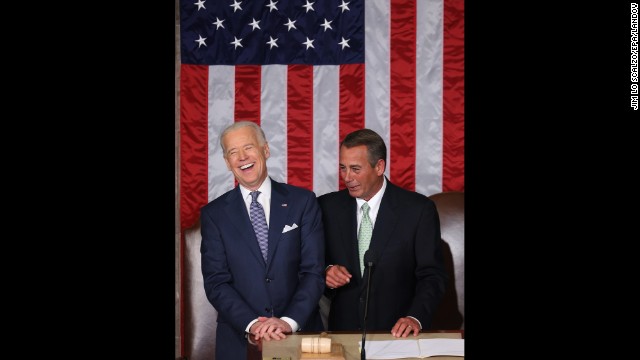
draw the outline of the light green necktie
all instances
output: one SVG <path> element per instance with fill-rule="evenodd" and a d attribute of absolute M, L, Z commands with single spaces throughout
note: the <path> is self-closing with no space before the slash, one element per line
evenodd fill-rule
<path fill-rule="evenodd" d="M 372 234 L 373 226 L 370 219 L 369 214 L 369 205 L 365 202 L 362 206 L 363 216 L 361 221 L 360 228 L 358 234 L 358 244 L 360 264 L 361 274 L 362 276 L 364 269 L 364 255 L 369 247 Z"/>

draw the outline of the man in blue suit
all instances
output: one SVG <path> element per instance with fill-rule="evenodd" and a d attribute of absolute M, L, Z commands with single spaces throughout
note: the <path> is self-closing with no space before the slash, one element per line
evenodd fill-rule
<path fill-rule="evenodd" d="M 201 249 L 205 294 L 218 313 L 216 336 L 216 360 L 245 359 L 247 350 L 247 335 L 254 339 L 277 340 L 285 338 L 287 333 L 299 331 L 323 331 L 318 304 L 324 290 L 324 234 L 320 209 L 315 195 L 312 191 L 275 181 L 268 176 L 266 161 L 270 155 L 269 147 L 262 129 L 252 121 L 241 121 L 231 125 L 222 132 L 220 142 L 227 167 L 234 175 L 239 185 L 201 208 L 202 240 Z M 251 224 L 257 219 L 262 219 L 263 226 Z M 260 245 L 261 233 L 265 233 L 264 240 Z"/>

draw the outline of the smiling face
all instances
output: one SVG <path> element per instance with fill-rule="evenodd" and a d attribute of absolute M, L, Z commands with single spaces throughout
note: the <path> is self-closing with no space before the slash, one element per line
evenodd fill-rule
<path fill-rule="evenodd" d="M 339 158 L 340 174 L 351 196 L 363 199 L 368 202 L 381 188 L 383 183 L 383 175 L 386 162 L 380 158 L 372 168 L 368 159 L 367 148 L 364 144 L 349 148 L 341 145 Z"/>
<path fill-rule="evenodd" d="M 268 175 L 267 170 L 266 161 L 270 155 L 268 143 L 260 144 L 257 136 L 253 128 L 246 126 L 228 132 L 224 137 L 222 142 L 224 150 L 224 156 L 228 169 L 232 172 L 239 183 L 252 191 L 257 190 Z"/>

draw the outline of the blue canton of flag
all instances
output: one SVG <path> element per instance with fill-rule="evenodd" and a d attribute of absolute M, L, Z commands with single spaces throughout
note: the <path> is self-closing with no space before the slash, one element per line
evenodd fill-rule
<path fill-rule="evenodd" d="M 317 0 L 313 2 L 306 0 L 269 0 L 265 1 L 245 0 L 180 0 L 181 29 L 181 62 L 185 64 L 208 65 L 236 65 L 240 64 L 253 65 L 286 64 L 331 65 L 364 63 L 364 0 Z"/>

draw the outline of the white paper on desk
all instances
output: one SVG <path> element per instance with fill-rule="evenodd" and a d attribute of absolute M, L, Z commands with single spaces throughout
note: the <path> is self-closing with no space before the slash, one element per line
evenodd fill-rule
<path fill-rule="evenodd" d="M 390 359 L 413 358 L 424 358 L 434 356 L 464 356 L 464 339 L 432 338 L 434 339 L 403 340 L 367 341 L 365 346 L 367 359 Z M 361 346 L 361 340 L 358 345 Z"/>

